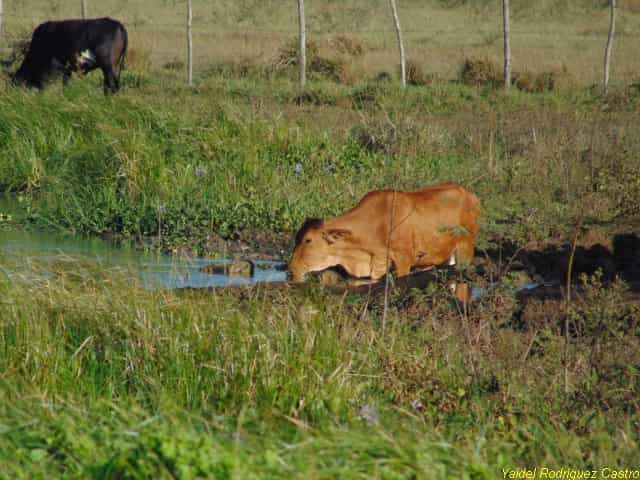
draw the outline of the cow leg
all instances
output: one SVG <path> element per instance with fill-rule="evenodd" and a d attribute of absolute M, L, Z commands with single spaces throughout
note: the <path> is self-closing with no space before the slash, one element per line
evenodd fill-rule
<path fill-rule="evenodd" d="M 396 276 L 401 277 L 410 274 L 412 263 L 411 256 L 402 254 L 396 254 L 392 259 L 395 266 Z"/>
<path fill-rule="evenodd" d="M 66 68 L 62 71 L 62 75 L 63 87 L 66 87 L 68 84 L 72 74 L 72 72 L 70 69 Z"/>
<path fill-rule="evenodd" d="M 377 256 L 373 255 L 371 258 L 370 276 L 373 281 L 376 281 L 382 277 L 387 273 L 388 270 L 387 261 L 391 259 L 387 259 L 386 253 L 383 257 L 382 255 Z"/>
<path fill-rule="evenodd" d="M 471 263 L 474 253 L 474 244 L 469 240 L 465 240 L 458 243 L 455 250 L 452 254 L 447 265 L 455 267 L 456 263 L 463 265 L 467 265 Z M 448 285 L 451 291 L 457 300 L 465 304 L 469 303 L 471 300 L 471 290 L 469 286 L 466 282 L 461 283 L 453 282 Z"/>
<path fill-rule="evenodd" d="M 46 80 L 43 78 L 39 78 L 34 82 L 34 86 L 40 91 L 43 92 L 46 86 Z"/>
<path fill-rule="evenodd" d="M 107 67 L 102 69 L 104 77 L 104 82 L 103 86 L 105 95 L 112 93 L 116 93 L 119 88 L 119 82 L 117 77 L 115 73 L 111 67 Z"/>
<path fill-rule="evenodd" d="M 465 239 L 458 242 L 454 253 L 458 262 L 463 265 L 467 265 L 472 263 L 474 256 L 474 242 L 470 239 Z"/>

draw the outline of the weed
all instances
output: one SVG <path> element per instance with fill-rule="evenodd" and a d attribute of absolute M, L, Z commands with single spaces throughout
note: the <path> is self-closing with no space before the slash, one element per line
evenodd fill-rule
<path fill-rule="evenodd" d="M 357 57 L 362 56 L 365 52 L 365 47 L 363 43 L 358 39 L 352 36 L 348 36 L 343 34 L 339 34 L 332 41 L 333 46 L 339 54 L 349 55 Z"/>
<path fill-rule="evenodd" d="M 421 66 L 416 63 L 411 61 L 406 61 L 406 79 L 408 84 L 421 86 L 426 84 L 431 83 L 432 79 L 427 75 L 424 72 Z"/>
<path fill-rule="evenodd" d="M 182 71 L 184 70 L 185 66 L 184 62 L 181 60 L 177 58 L 174 59 L 167 62 L 163 65 L 163 68 L 167 70 Z"/>
<path fill-rule="evenodd" d="M 487 58 L 466 58 L 462 66 L 460 72 L 460 78 L 461 82 L 467 85 L 476 86 L 488 85 L 495 86 L 500 83 L 500 74 L 499 69 L 492 61 Z"/>

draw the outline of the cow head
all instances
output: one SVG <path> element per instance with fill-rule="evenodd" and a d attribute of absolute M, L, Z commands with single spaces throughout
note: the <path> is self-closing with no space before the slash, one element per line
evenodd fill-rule
<path fill-rule="evenodd" d="M 9 76 L 13 84 L 17 86 L 21 86 L 25 84 L 26 80 L 24 76 L 24 72 L 19 69 L 19 70 L 13 73 L 9 73 Z"/>
<path fill-rule="evenodd" d="M 292 276 L 293 282 L 302 282 L 306 273 L 323 270 L 339 263 L 336 259 L 337 246 L 352 234 L 348 229 L 332 228 L 326 228 L 322 219 L 312 218 L 308 218 L 297 233 L 295 239 L 295 247 L 289 265 L 289 270 Z"/>
<path fill-rule="evenodd" d="M 14 85 L 19 86 L 35 87 L 39 85 L 37 81 L 34 79 L 34 75 L 27 66 L 23 63 L 16 72 L 10 75 L 12 81 Z"/>

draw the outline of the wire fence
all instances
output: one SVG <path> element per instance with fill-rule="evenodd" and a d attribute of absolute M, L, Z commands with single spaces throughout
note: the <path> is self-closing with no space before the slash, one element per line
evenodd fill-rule
<path fill-rule="evenodd" d="M 271 43 L 282 42 L 297 35 L 298 29 L 294 13 L 295 2 L 291 2 L 291 17 L 277 22 L 263 21 L 237 22 L 237 27 L 228 27 L 229 21 L 219 21 L 211 11 L 211 4 L 201 3 L 193 12 L 190 27 L 187 26 L 187 2 L 172 0 L 149 0 L 132 4 L 123 0 L 109 0 L 98 3 L 94 0 L 60 0 L 50 3 L 43 0 L 4 0 L 4 12 L 0 1 L 0 53 L 7 54 L 11 40 L 28 35 L 42 21 L 68 18 L 79 18 L 83 12 L 90 17 L 110 16 L 121 21 L 138 44 L 130 41 L 130 47 L 148 49 L 155 62 L 168 62 L 183 59 L 188 73 L 194 66 L 189 60 L 192 56 L 199 67 L 237 56 L 232 52 L 224 52 L 223 45 L 218 44 L 211 38 L 229 37 L 246 38 L 245 55 L 252 48 L 259 52 L 264 51 L 268 39 Z M 495 22 L 471 22 L 463 29 L 458 25 L 430 24 L 407 18 L 407 26 L 403 26 L 402 33 L 408 43 L 410 59 L 419 50 L 433 49 L 434 44 L 447 44 L 449 49 L 485 49 L 495 55 L 499 54 L 501 46 L 501 30 L 500 13 L 496 12 Z M 377 21 L 373 27 L 346 21 L 340 14 L 340 7 L 336 6 L 335 18 L 328 20 L 317 13 L 307 20 L 307 36 L 313 38 L 340 36 L 360 37 L 374 40 L 389 49 L 394 47 L 394 27 L 389 13 L 378 5 L 380 12 L 374 12 L 386 21 Z M 564 29 L 559 22 L 518 25 L 517 19 L 512 24 L 510 35 L 518 45 L 526 45 L 535 39 L 544 48 L 553 49 L 553 39 L 559 37 L 575 44 L 588 43 L 594 50 L 601 41 L 603 52 L 607 31 L 605 23 L 581 30 L 569 25 Z M 636 45 L 640 30 L 623 25 L 616 34 L 618 45 Z M 187 27 L 191 32 L 194 41 L 190 50 L 187 46 L 188 36 Z M 618 12 L 640 13 L 623 5 Z M 38 4 L 39 8 L 28 9 L 28 3 Z M 357 0 L 364 5 L 372 0 Z M 637 67 L 626 65 L 627 70 Z"/>
<path fill-rule="evenodd" d="M 555 28 L 546 28 L 542 27 L 535 29 L 512 28 L 509 32 L 515 35 L 530 36 L 543 36 L 551 34 L 561 35 L 567 37 L 583 38 L 585 37 L 606 35 L 606 29 L 581 32 L 572 32 Z M 325 28 L 315 29 L 310 25 L 306 31 L 315 35 L 355 35 L 386 34 L 393 33 L 393 25 L 388 28 L 374 29 L 367 28 L 357 29 L 339 29 L 329 31 Z M 112 15 L 129 28 L 137 29 L 162 27 L 176 29 L 185 29 L 185 22 L 159 22 L 151 20 L 140 21 L 135 19 L 128 19 L 124 16 Z M 296 26 L 289 28 L 264 28 L 253 26 L 246 30 L 238 28 L 234 29 L 215 26 L 215 32 L 228 34 L 232 33 L 273 34 L 282 34 L 295 35 L 299 32 Z M 40 23 L 48 20 L 63 19 L 61 18 L 50 18 L 39 15 L 24 15 L 4 12 L 4 19 L 18 19 L 22 27 L 27 23 L 31 23 L 34 28 Z M 402 28 L 402 34 L 431 35 L 435 34 L 454 35 L 461 35 L 460 28 L 436 29 L 412 29 Z M 496 24 L 495 28 L 478 28 L 473 30 L 473 34 L 501 34 L 500 25 Z M 209 31 L 214 31 L 210 23 L 199 22 L 195 16 L 193 22 L 193 28 Z M 640 30 L 631 31 L 625 30 L 617 33 L 622 36 L 640 37 Z"/>

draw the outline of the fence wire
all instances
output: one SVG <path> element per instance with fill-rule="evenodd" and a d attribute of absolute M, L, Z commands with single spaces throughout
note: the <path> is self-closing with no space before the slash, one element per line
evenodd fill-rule
<path fill-rule="evenodd" d="M 91 16 L 110 16 L 121 21 L 131 33 L 141 36 L 170 34 L 172 39 L 184 35 L 184 43 L 175 43 L 168 48 L 164 48 L 169 41 L 165 40 L 163 46 L 155 44 L 151 47 L 154 58 L 165 57 L 165 59 L 180 57 L 182 51 L 186 52 L 186 2 L 167 0 L 149 2 L 149 15 L 145 16 L 140 7 L 133 5 L 130 10 L 126 5 L 122 10 L 105 7 L 94 0 L 88 0 L 88 11 Z M 487 27 L 486 19 L 477 24 L 474 30 L 472 23 L 462 31 L 459 27 L 444 27 L 425 23 L 425 28 L 404 27 L 401 32 L 413 51 L 434 47 L 428 41 L 444 38 L 451 43 L 448 47 L 461 49 L 487 49 L 495 54 L 500 49 L 502 32 L 500 22 L 496 22 L 495 28 Z M 81 2 L 76 0 L 72 3 L 64 0 L 53 3 L 41 3 L 41 14 L 33 13 L 35 9 L 27 9 L 24 0 L 5 1 L 0 37 L 0 49 L 6 53 L 12 41 L 25 36 L 39 24 L 50 19 L 74 18 L 63 13 L 75 12 L 75 18 L 80 18 Z M 199 62 L 216 59 L 207 56 L 213 50 L 207 50 L 202 36 L 220 36 L 285 37 L 295 37 L 298 33 L 295 17 L 291 17 L 291 27 L 275 28 L 262 25 L 240 26 L 233 28 L 217 25 L 210 10 L 199 18 L 195 7 L 192 25 L 194 40 L 194 55 Z M 592 49 L 595 42 L 602 40 L 602 50 L 606 39 L 606 24 L 581 31 L 571 31 L 571 25 L 563 29 L 559 26 L 550 26 L 540 22 L 540 28 L 533 28 L 531 24 L 517 29 L 518 22 L 515 18 L 510 34 L 521 45 L 526 44 L 528 38 L 563 38 L 576 44 L 587 40 Z M 329 38 L 341 35 L 370 39 L 374 36 L 386 48 L 394 43 L 393 25 L 389 17 L 388 28 L 360 28 L 351 25 L 347 28 L 340 28 L 340 12 L 354 9 L 335 5 L 336 19 L 328 21 L 324 17 L 323 22 L 338 25 L 334 29 L 314 27 L 313 18 L 307 18 L 307 36 L 313 38 Z M 615 39 L 617 48 L 635 43 L 640 33 L 620 22 Z M 623 19 L 625 12 L 639 13 L 637 9 L 622 5 L 617 8 Z M 377 12 L 385 14 L 380 6 L 385 2 L 378 2 Z M 165 20 L 170 14 L 176 21 Z M 538 49 L 554 47 L 538 45 Z M 154 15 L 162 17 L 157 20 L 152 19 Z M 372 0 L 362 0 L 362 5 Z M 47 17 L 46 11 L 53 12 Z"/>

